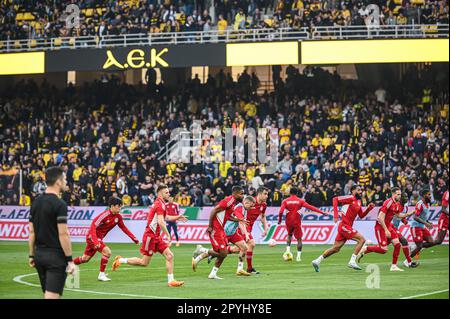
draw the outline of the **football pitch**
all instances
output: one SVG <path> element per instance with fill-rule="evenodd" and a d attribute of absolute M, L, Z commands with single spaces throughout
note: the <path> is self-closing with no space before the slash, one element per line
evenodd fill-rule
<path fill-rule="evenodd" d="M 262 273 L 248 277 L 237 277 L 235 273 L 237 264 L 237 254 L 227 257 L 218 274 L 225 280 L 211 280 L 207 279 L 211 266 L 205 260 L 200 263 L 196 273 L 191 270 L 191 255 L 195 245 L 185 245 L 171 248 L 175 255 L 175 278 L 185 281 L 185 286 L 177 288 L 166 287 L 165 259 L 160 255 L 155 255 L 148 268 L 133 267 L 123 264 L 116 272 L 111 272 L 112 257 L 108 266 L 107 271 L 112 282 L 97 282 L 100 257 L 99 253 L 88 263 L 80 266 L 79 279 L 79 287 L 65 289 L 63 298 L 70 299 L 121 298 L 155 298 L 159 299 L 174 298 L 232 298 L 236 299 L 283 298 L 305 299 L 310 298 L 341 298 L 345 299 L 374 298 L 394 299 L 399 298 L 428 298 L 449 299 L 449 263 L 448 246 L 440 246 L 421 252 L 420 265 L 417 269 L 407 269 L 400 273 L 391 273 L 389 269 L 392 252 L 392 246 L 386 255 L 370 254 L 361 261 L 362 271 L 354 271 L 346 266 L 353 249 L 350 245 L 343 248 L 340 253 L 331 257 L 323 262 L 319 273 L 315 273 L 310 263 L 328 246 L 318 245 L 304 245 L 302 262 L 286 262 L 282 260 L 285 245 L 279 245 L 275 247 L 257 246 L 254 258 L 254 267 Z M 26 242 L 0 242 L 0 298 L 5 299 L 42 298 L 36 272 L 27 265 L 28 248 Z M 120 255 L 127 257 L 139 256 L 138 246 L 131 244 L 109 244 L 113 256 Z M 84 245 L 79 243 L 73 244 L 74 257 L 83 253 Z M 404 267 L 400 264 L 404 259 L 400 255 L 399 266 Z"/>

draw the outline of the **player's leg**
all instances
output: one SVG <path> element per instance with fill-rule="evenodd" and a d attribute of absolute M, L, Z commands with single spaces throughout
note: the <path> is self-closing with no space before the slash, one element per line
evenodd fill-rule
<path fill-rule="evenodd" d="M 218 254 L 215 264 L 210 273 L 208 277 L 210 279 L 222 279 L 222 278 L 217 276 L 217 273 L 221 265 L 228 254 L 227 249 L 219 249 L 217 252 Z"/>
<path fill-rule="evenodd" d="M 312 264 L 316 272 L 320 272 L 320 264 L 325 258 L 329 257 L 334 254 L 338 253 L 343 245 L 345 244 L 346 240 L 345 238 L 341 238 L 338 233 L 338 235 L 332 247 L 324 251 L 324 253 L 314 260 L 313 259 Z"/>
<path fill-rule="evenodd" d="M 407 239 L 399 234 L 399 239 L 403 253 L 406 259 L 405 260 L 403 263 L 404 266 L 410 268 L 414 268 L 418 265 L 414 262 L 413 262 L 410 256 L 410 251 Z"/>
<path fill-rule="evenodd" d="M 246 243 L 245 240 L 241 240 L 235 243 L 236 246 L 239 250 L 239 255 L 238 257 L 239 259 L 236 274 L 236 275 L 243 276 L 248 276 L 251 274 L 249 273 L 243 269 L 244 265 L 244 260 L 246 256 L 248 248 Z"/>
<path fill-rule="evenodd" d="M 297 240 L 297 252 L 296 261 L 299 262 L 301 261 L 302 247 L 302 230 L 301 225 L 297 225 L 296 229 L 294 231 L 294 236 Z"/>
<path fill-rule="evenodd" d="M 174 278 L 173 269 L 174 271 L 174 255 L 166 244 L 162 242 L 159 246 L 163 246 L 158 249 L 161 252 L 162 249 L 162 255 L 165 257 L 166 261 L 166 267 L 168 282 L 168 286 L 175 287 L 181 286 L 185 283 L 182 281 L 176 281 Z"/>
<path fill-rule="evenodd" d="M 151 260 L 152 256 L 150 255 L 142 255 L 142 257 L 137 257 L 125 258 L 117 256 L 120 264 L 126 264 L 130 265 L 137 266 L 147 267 L 149 264 Z M 113 264 L 113 270 L 117 269 L 117 266 L 115 269 L 114 266 L 115 260 Z"/>
<path fill-rule="evenodd" d="M 435 240 L 434 241 L 433 245 L 431 245 L 428 243 L 427 242 L 423 244 L 423 247 L 426 248 L 433 247 L 431 246 L 437 245 L 441 245 L 444 240 L 447 233 L 447 231 L 446 230 L 442 230 L 440 231 L 439 231 Z"/>
<path fill-rule="evenodd" d="M 135 266 L 141 266 L 145 267 L 149 264 L 154 251 L 155 251 L 156 242 L 156 238 L 149 235 L 149 234 L 145 233 L 142 240 L 142 244 L 140 249 L 141 257 L 124 258 L 120 256 L 116 256 L 112 265 L 112 270 L 114 271 L 122 264 L 127 264 Z"/>
<path fill-rule="evenodd" d="M 93 244 L 93 243 L 88 242 L 85 248 L 83 255 L 75 258 L 74 260 L 74 264 L 76 265 L 80 265 L 80 264 L 89 262 L 90 260 L 95 254 L 97 250 Z"/>
<path fill-rule="evenodd" d="M 178 247 L 180 246 L 179 237 L 178 230 L 178 226 L 177 222 L 174 222 L 173 227 L 175 237 L 176 241 L 176 246 Z"/>
<path fill-rule="evenodd" d="M 283 258 L 288 261 L 291 261 L 293 257 L 291 251 L 291 243 L 295 228 L 293 223 L 286 222 L 285 226 L 286 228 L 287 233 L 286 242 L 286 249 L 284 255 L 283 253 Z"/>
<path fill-rule="evenodd" d="M 256 245 L 254 240 L 251 236 L 250 239 L 247 243 L 248 250 L 247 251 L 246 257 L 247 265 L 247 272 L 254 274 L 259 274 L 259 272 L 255 269 L 253 267 L 253 255 L 254 249 Z"/>
<path fill-rule="evenodd" d="M 398 238 L 394 237 L 396 238 L 392 238 L 392 241 L 391 241 L 394 247 L 393 254 L 392 258 L 391 271 L 403 271 L 402 269 L 398 268 L 397 263 L 398 263 L 398 259 L 400 252 L 401 248 L 401 244 Z"/>
<path fill-rule="evenodd" d="M 109 247 L 105 245 L 101 251 L 102 257 L 101 256 L 100 267 L 100 271 L 98 276 L 98 280 L 101 281 L 110 281 L 111 279 L 107 277 L 106 273 L 105 275 L 105 270 L 108 263 L 111 255 L 111 251 Z"/>
<path fill-rule="evenodd" d="M 356 270 L 362 270 L 362 269 L 357 263 L 357 258 L 364 246 L 366 242 L 366 239 L 358 232 L 354 230 L 351 231 L 352 235 L 352 240 L 356 241 L 356 243 L 353 254 L 352 254 L 348 264 L 349 267 Z"/>
<path fill-rule="evenodd" d="M 384 230 L 381 226 L 377 225 L 375 227 L 375 234 L 378 244 L 379 245 L 371 246 L 367 246 L 364 250 L 363 248 L 358 256 L 358 262 L 365 254 L 372 253 L 385 254 L 388 250 L 388 240 L 386 234 Z"/>
<path fill-rule="evenodd" d="M 421 228 L 417 227 L 413 227 L 412 229 L 411 227 L 411 233 L 416 247 L 411 251 L 411 253 L 410 257 L 413 258 L 420 252 L 423 247 L 423 233 Z"/>

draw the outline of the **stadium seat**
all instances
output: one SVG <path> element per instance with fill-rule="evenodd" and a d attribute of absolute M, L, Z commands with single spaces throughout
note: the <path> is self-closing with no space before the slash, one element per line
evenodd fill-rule
<path fill-rule="evenodd" d="M 69 40 L 69 45 L 74 47 L 75 45 L 75 37 L 71 37 Z"/>
<path fill-rule="evenodd" d="M 61 38 L 55 38 L 53 41 L 53 45 L 56 47 L 60 47 L 62 43 L 62 42 Z"/>
<path fill-rule="evenodd" d="M 37 42 L 36 39 L 31 39 L 29 42 L 29 47 L 32 48 L 36 47 L 37 46 Z"/>
<path fill-rule="evenodd" d="M 22 47 L 20 42 L 21 41 L 17 40 L 15 41 L 13 47 L 14 45 L 14 48 L 18 49 Z"/>

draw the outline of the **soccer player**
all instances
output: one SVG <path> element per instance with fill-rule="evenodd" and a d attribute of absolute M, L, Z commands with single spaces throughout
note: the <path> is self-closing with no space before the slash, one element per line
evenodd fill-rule
<path fill-rule="evenodd" d="M 361 251 L 358 257 L 358 263 L 364 255 L 374 252 L 380 254 L 384 254 L 387 252 L 389 243 L 392 243 L 394 247 L 392 262 L 390 271 L 405 271 L 397 266 L 398 259 L 402 246 L 399 239 L 398 233 L 392 224 L 393 217 L 397 216 L 400 220 L 413 214 L 413 212 L 409 213 L 402 213 L 404 208 L 401 202 L 402 194 L 401 190 L 397 187 L 393 187 L 392 190 L 392 196 L 384 202 L 379 212 L 376 224 L 375 225 L 375 234 L 378 242 L 377 246 L 364 247 Z M 408 246 L 403 246 L 403 253 L 408 257 L 409 250 Z M 411 259 L 407 259 L 409 268 L 411 265 Z"/>
<path fill-rule="evenodd" d="M 251 233 L 255 222 L 258 218 L 260 216 L 262 224 L 264 228 L 263 236 L 266 236 L 268 231 L 268 225 L 265 213 L 266 212 L 267 204 L 266 202 L 268 197 L 269 192 L 266 187 L 260 187 L 257 189 L 256 200 L 254 206 L 247 210 L 246 218 L 249 223 L 247 227 L 247 231 L 249 235 L 249 239 L 247 243 L 247 251 L 246 255 L 247 267 L 247 272 L 253 274 L 259 274 L 259 272 L 254 268 L 252 263 L 253 259 L 253 252 L 256 245 Z"/>
<path fill-rule="evenodd" d="M 167 215 L 170 216 L 177 216 L 180 214 L 179 207 L 178 203 L 174 203 L 174 197 L 170 196 L 168 202 L 166 206 L 167 210 Z M 177 221 L 173 221 L 167 221 L 167 227 L 169 234 L 172 234 L 172 229 L 173 231 L 175 236 L 176 242 L 176 247 L 180 246 L 179 238 L 177 225 Z"/>
<path fill-rule="evenodd" d="M 147 219 L 147 225 L 143 236 L 141 249 L 140 250 L 142 257 L 123 258 L 120 256 L 116 256 L 112 268 L 113 271 L 117 269 L 121 264 L 126 264 L 147 267 L 155 251 L 165 256 L 166 262 L 166 267 L 168 279 L 168 286 L 173 287 L 183 286 L 184 282 L 182 281 L 176 281 L 173 274 L 174 262 L 173 263 L 174 256 L 167 244 L 163 239 L 161 235 L 161 229 L 170 242 L 170 235 L 167 229 L 165 221 L 172 221 L 176 220 L 186 222 L 187 218 L 183 215 L 175 216 L 167 216 L 166 203 L 170 195 L 168 187 L 165 185 L 159 185 L 157 189 L 157 198 L 150 210 Z"/>
<path fill-rule="evenodd" d="M 413 258 L 419 253 L 422 248 L 428 248 L 436 245 L 436 243 L 428 230 L 433 228 L 432 223 L 428 222 L 430 215 L 431 193 L 429 189 L 425 189 L 421 191 L 422 199 L 417 202 L 414 213 L 414 218 L 410 225 L 411 227 L 411 233 L 413 237 L 413 240 L 416 246 L 411 253 L 411 258 Z M 424 244 L 423 242 L 427 242 Z"/>
<path fill-rule="evenodd" d="M 309 204 L 302 199 L 298 197 L 299 191 L 295 186 L 290 189 L 290 196 L 283 201 L 279 212 L 278 221 L 278 225 L 281 225 L 282 217 L 285 211 L 287 211 L 285 223 L 288 234 L 287 239 L 287 243 L 286 250 L 285 254 L 291 254 L 290 248 L 292 237 L 293 235 L 297 240 L 297 254 L 296 261 L 299 262 L 301 261 L 302 246 L 302 236 L 301 219 L 301 215 L 300 210 L 304 207 L 310 210 L 324 215 L 329 215 L 316 207 Z"/>
<path fill-rule="evenodd" d="M 348 267 L 356 270 L 363 270 L 359 266 L 356 261 L 357 256 L 365 243 L 365 238 L 357 231 L 352 227 L 356 217 L 363 218 L 376 206 L 371 202 L 363 212 L 360 200 L 362 192 L 360 185 L 353 185 L 351 188 L 351 195 L 334 197 L 333 199 L 334 219 L 335 224 L 339 219 L 338 205 L 349 205 L 341 212 L 342 220 L 338 225 L 338 232 L 332 247 L 328 249 L 316 259 L 311 262 L 316 272 L 320 272 L 320 263 L 326 258 L 336 253 L 338 253 L 347 240 L 353 240 L 357 242 L 354 249 L 354 253 L 352 255 L 348 264 Z"/>
<path fill-rule="evenodd" d="M 428 248 L 433 246 L 442 244 L 448 231 L 449 215 L 449 208 L 448 210 L 449 202 L 449 194 L 448 189 L 444 194 L 442 200 L 442 209 L 438 223 L 438 232 L 437 237 L 432 244 L 427 242 L 423 243 L 422 247 L 424 248 Z"/>
<path fill-rule="evenodd" d="M 247 230 L 247 225 L 241 221 L 228 220 L 225 225 L 224 229 L 227 236 L 228 242 L 234 244 L 236 249 L 228 252 L 232 253 L 237 252 L 239 253 L 239 260 L 236 275 L 241 276 L 248 276 L 251 274 L 243 269 L 244 265 L 244 259 L 247 253 L 248 247 L 246 242 L 249 240 L 249 234 Z M 232 216 L 239 220 L 246 220 L 248 210 L 252 208 L 255 204 L 255 198 L 251 196 L 246 196 L 242 203 L 237 204 L 234 211 Z"/>
<path fill-rule="evenodd" d="M 218 205 L 214 207 L 210 214 L 208 229 L 207 229 L 213 249 L 208 250 L 200 245 L 199 244 L 194 252 L 192 260 L 192 267 L 195 272 L 196 270 L 198 262 L 208 256 L 217 257 L 215 264 L 208 277 L 210 279 L 223 279 L 216 275 L 223 261 L 227 256 L 229 248 L 227 248 L 228 242 L 224 227 L 225 224 L 229 219 L 237 222 L 247 222 L 243 219 L 239 219 L 232 216 L 235 206 L 242 201 L 244 194 L 243 188 L 239 186 L 233 186 L 232 191 L 232 195 L 229 196 L 220 201 Z"/>
<path fill-rule="evenodd" d="M 109 247 L 104 244 L 103 239 L 117 224 L 121 229 L 131 240 L 137 244 L 139 244 L 139 240 L 134 235 L 125 225 L 122 217 L 120 213 L 120 210 L 122 206 L 122 199 L 115 197 L 110 197 L 108 203 L 109 209 L 100 214 L 93 220 L 88 233 L 86 236 L 86 242 L 87 244 L 85 249 L 83 255 L 74 259 L 74 263 L 77 265 L 89 262 L 96 252 L 100 252 L 102 255 L 100 263 L 100 271 L 98 277 L 98 281 L 110 281 L 111 279 L 105 274 L 105 270 L 112 252 Z"/>

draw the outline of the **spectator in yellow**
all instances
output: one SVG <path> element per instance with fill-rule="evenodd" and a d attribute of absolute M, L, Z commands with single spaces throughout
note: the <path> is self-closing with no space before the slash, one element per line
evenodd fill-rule
<path fill-rule="evenodd" d="M 369 187 L 367 186 L 371 185 L 371 174 L 366 171 L 364 169 L 360 171 L 359 178 L 359 185 L 363 186 L 364 187 Z"/>
<path fill-rule="evenodd" d="M 180 206 L 191 206 L 191 196 L 187 195 L 186 193 L 182 193 L 181 196 L 178 197 L 178 201 L 177 201 Z"/>
<path fill-rule="evenodd" d="M 282 145 L 286 143 L 290 140 L 291 134 L 291 126 L 289 125 L 287 126 L 289 127 L 280 129 L 279 133 L 280 139 L 280 144 Z"/>
<path fill-rule="evenodd" d="M 236 31 L 241 29 L 245 29 L 245 24 L 246 20 L 245 15 L 243 9 L 240 9 L 238 13 L 237 13 L 235 17 L 234 30 Z"/>
<path fill-rule="evenodd" d="M 225 178 L 227 177 L 229 168 L 231 168 L 231 163 L 228 161 L 224 161 L 226 162 L 221 162 L 219 165 L 220 176 L 223 178 Z"/>
<path fill-rule="evenodd" d="M 219 16 L 219 20 L 217 24 L 218 30 L 219 39 L 223 39 L 225 37 L 226 31 L 228 27 L 228 24 L 227 19 L 226 21 L 221 13 Z"/>
<path fill-rule="evenodd" d="M 31 204 L 31 200 L 30 196 L 26 195 L 27 194 L 22 194 L 22 195 L 19 200 L 19 205 L 22 206 L 30 206 Z"/>
<path fill-rule="evenodd" d="M 244 110 L 245 111 L 247 116 L 252 118 L 256 115 L 257 111 L 256 106 L 253 102 L 250 102 L 246 104 L 245 103 Z"/>
<path fill-rule="evenodd" d="M 177 165 L 175 163 L 171 162 L 166 165 L 166 168 L 169 176 L 173 176 L 174 172 L 176 171 Z"/>

